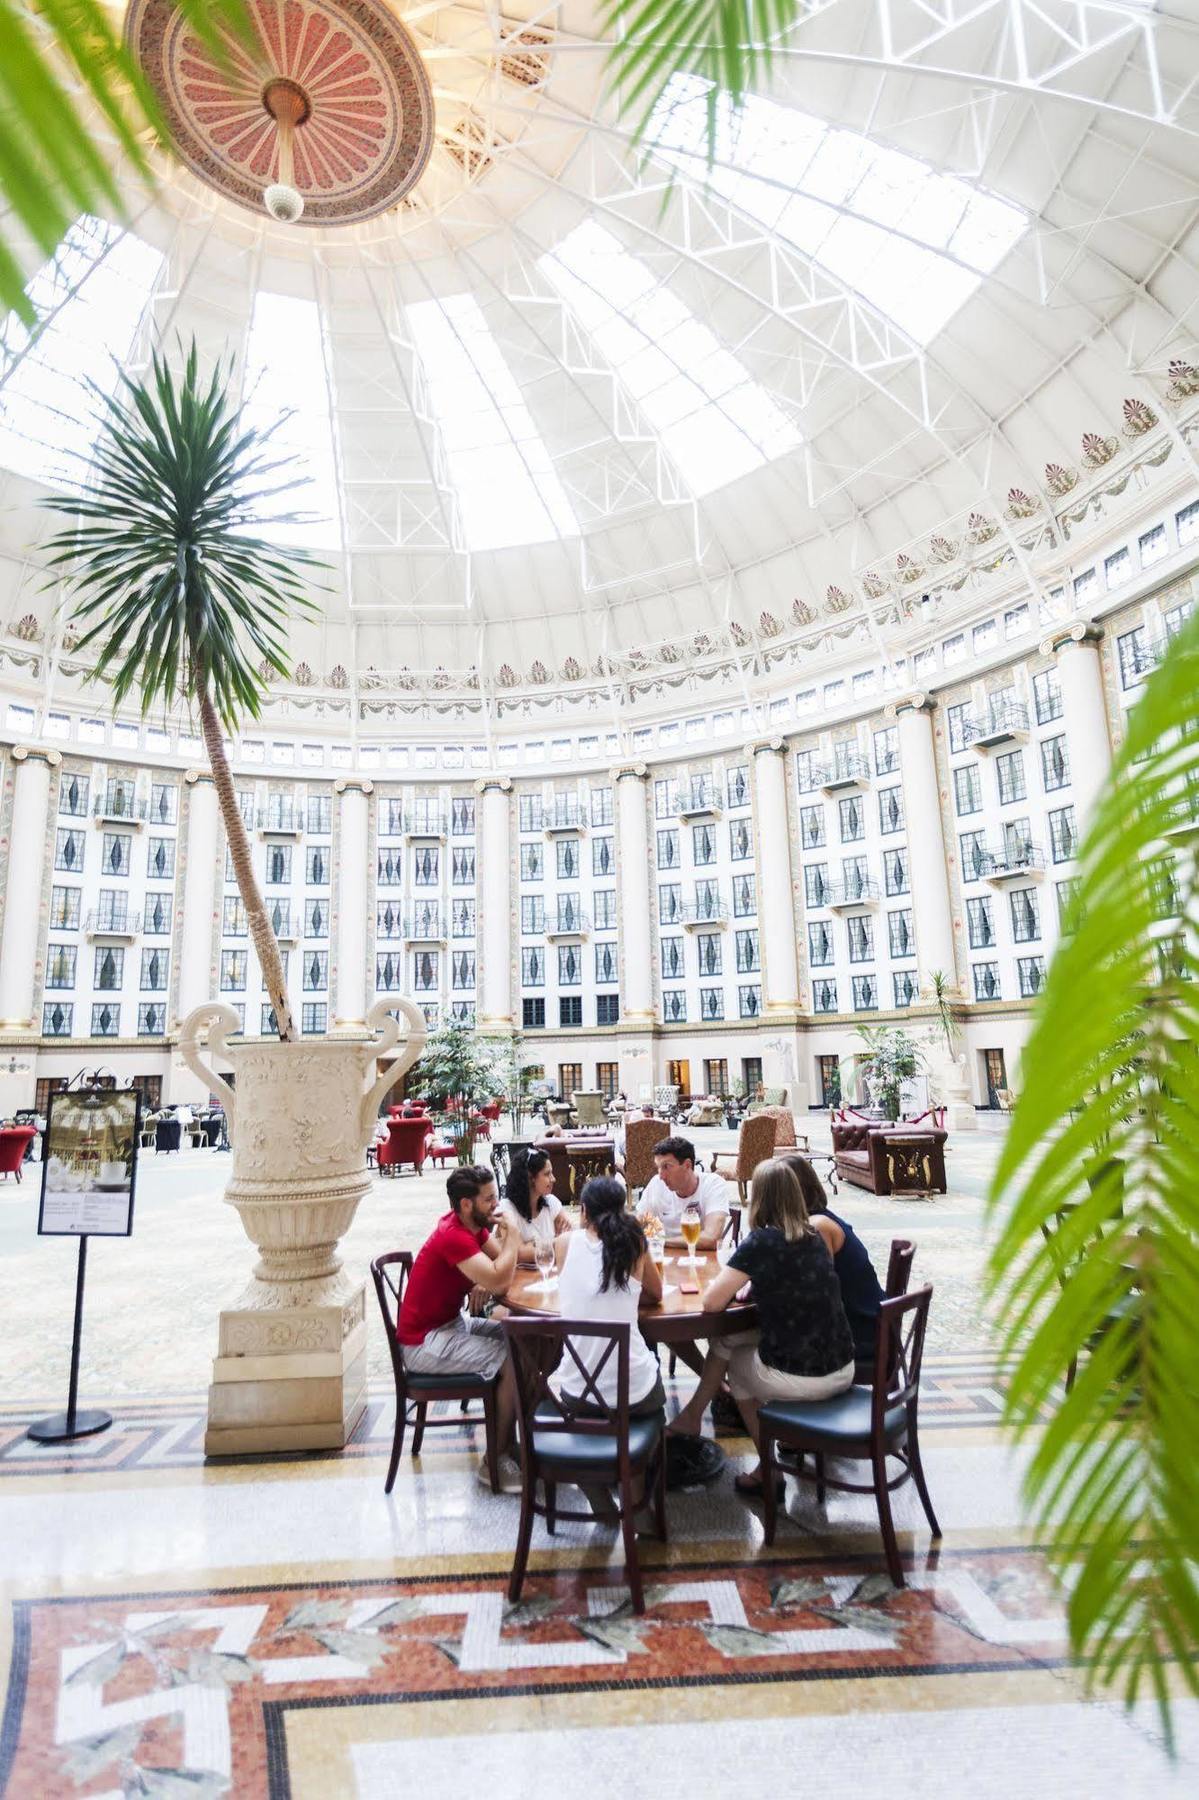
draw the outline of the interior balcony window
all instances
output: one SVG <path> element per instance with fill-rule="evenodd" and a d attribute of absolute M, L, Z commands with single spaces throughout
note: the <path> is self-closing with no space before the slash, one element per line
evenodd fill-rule
<path fill-rule="evenodd" d="M 833 1013 L 838 1010 L 836 981 L 821 979 L 813 983 L 813 1008 L 816 1013 Z"/>
<path fill-rule="evenodd" d="M 320 938 L 329 936 L 329 904 L 319 897 L 305 901 L 305 914 L 304 935 L 308 938 Z"/>
<path fill-rule="evenodd" d="M 615 867 L 613 840 L 611 836 L 605 835 L 592 838 L 592 872 L 594 876 L 607 877 L 613 874 Z"/>
<path fill-rule="evenodd" d="M 522 985 L 528 987 L 539 987 L 545 984 L 545 951 L 539 946 L 523 947 L 521 954 L 521 967 Z"/>
<path fill-rule="evenodd" d="M 91 1033 L 92 1037 L 118 1037 L 120 1033 L 120 1008 L 118 1004 L 104 1003 L 95 1003 L 92 1008 Z"/>
<path fill-rule="evenodd" d="M 905 909 L 888 913 L 888 935 L 890 954 L 894 959 L 903 959 L 915 955 L 916 948 L 912 910 Z"/>
<path fill-rule="evenodd" d="M 809 964 L 814 967 L 831 965 L 834 960 L 834 943 L 831 925 L 823 920 L 808 923 L 808 952 Z"/>
<path fill-rule="evenodd" d="M 891 835 L 903 830 L 905 822 L 902 792 L 898 785 L 880 791 L 878 795 L 879 819 L 879 827 L 881 835 Z"/>
<path fill-rule="evenodd" d="M 122 987 L 124 976 L 124 948 L 109 946 L 97 946 L 94 961 L 94 975 L 93 986 L 100 991 L 117 991 Z"/>
<path fill-rule="evenodd" d="M 656 837 L 656 860 L 659 869 L 677 869 L 680 865 L 679 836 L 677 829 L 658 830 Z"/>
<path fill-rule="evenodd" d="M 61 816 L 84 817 L 87 812 L 90 782 L 87 776 L 71 772 L 65 772 L 62 777 L 60 786 L 58 811 Z"/>
<path fill-rule="evenodd" d="M 972 969 L 974 996 L 977 1001 L 993 1001 L 1001 998 L 1001 987 L 998 963 L 986 962 L 973 964 Z"/>
<path fill-rule="evenodd" d="M 618 979 L 618 963 L 617 948 L 614 943 L 604 942 L 595 944 L 595 979 L 597 984 L 612 984 Z"/>
<path fill-rule="evenodd" d="M 315 992 L 324 991 L 328 985 L 328 951 L 305 950 L 302 962 L 302 977 L 304 991 Z"/>
<path fill-rule="evenodd" d="M 853 1011 L 870 1011 L 878 1009 L 879 1002 L 877 978 L 872 975 L 853 976 L 852 985 Z"/>
<path fill-rule="evenodd" d="M 52 1037 L 70 1037 L 73 1029 L 73 1004 L 56 1001 L 43 1003 L 42 1035 Z"/>

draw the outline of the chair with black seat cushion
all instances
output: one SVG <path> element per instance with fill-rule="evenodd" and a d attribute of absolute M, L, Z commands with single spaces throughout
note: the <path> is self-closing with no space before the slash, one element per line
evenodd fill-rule
<path fill-rule="evenodd" d="M 595 1523 L 593 1511 L 563 1510 L 556 1503 L 559 1483 L 616 1488 L 630 1593 L 634 1612 L 646 1610 L 638 1556 L 633 1477 L 643 1474 L 647 1498 L 652 1484 L 655 1528 L 661 1540 L 666 1538 L 663 1418 L 629 1418 L 629 1324 L 506 1318 L 503 1323 L 515 1369 L 522 1472 L 521 1518 L 509 1589 L 510 1601 L 517 1602 L 523 1585 L 535 1515 L 543 1516 L 552 1535 L 557 1519 Z M 607 1345 L 594 1372 L 587 1367 L 577 1346 L 584 1340 L 600 1340 Z M 609 1405 L 598 1386 L 600 1374 L 615 1361 L 617 1399 Z M 575 1393 L 568 1397 L 548 1385 L 554 1373 L 564 1374 Z M 544 1500 L 537 1502 L 537 1482 L 543 1484 Z"/>
<path fill-rule="evenodd" d="M 496 1419 L 499 1372 L 494 1376 L 408 1373 L 396 1330 L 405 1284 L 412 1271 L 413 1257 L 409 1251 L 392 1252 L 374 1259 L 370 1266 L 391 1356 L 396 1394 L 396 1414 L 391 1457 L 384 1492 L 391 1493 L 403 1445 L 410 1407 L 414 1410 L 412 1456 L 419 1456 L 425 1427 L 458 1426 L 462 1421 L 459 1415 L 428 1419 L 426 1410 L 431 1403 L 460 1401 L 460 1413 L 469 1415 L 469 1403 L 476 1398 L 482 1402 L 488 1469 L 492 1491 L 499 1493 L 499 1479 Z"/>
<path fill-rule="evenodd" d="M 888 1571 L 896 1588 L 905 1585 L 891 1509 L 890 1493 L 913 1478 L 934 1539 L 941 1536 L 925 1479 L 918 1442 L 917 1416 L 921 1365 L 932 1287 L 927 1285 L 910 1294 L 884 1300 L 881 1306 L 872 1385 L 853 1388 L 832 1399 L 818 1402 L 772 1401 L 759 1408 L 761 1466 L 763 1478 L 765 1543 L 773 1544 L 777 1519 L 777 1447 L 786 1446 L 799 1452 L 799 1479 L 805 1478 L 803 1455 L 810 1452 L 818 1459 L 815 1477 L 818 1503 L 823 1504 L 826 1488 L 875 1494 Z M 825 1477 L 824 1456 L 871 1462 L 873 1480 L 865 1485 Z M 900 1475 L 889 1481 L 886 1462 L 889 1456 L 902 1463 Z"/>

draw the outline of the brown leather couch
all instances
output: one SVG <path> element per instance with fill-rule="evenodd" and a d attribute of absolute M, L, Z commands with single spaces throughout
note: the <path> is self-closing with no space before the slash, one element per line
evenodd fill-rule
<path fill-rule="evenodd" d="M 944 1153 L 948 1132 L 921 1127 L 909 1128 L 900 1123 L 893 1126 L 881 1126 L 864 1122 L 846 1121 L 832 1124 L 832 1142 L 836 1171 L 840 1179 L 879 1195 L 890 1195 L 893 1186 L 889 1166 L 895 1163 L 895 1155 L 888 1156 L 888 1138 L 899 1139 L 915 1153 L 910 1178 L 902 1177 L 896 1184 L 902 1188 L 921 1189 L 942 1193 L 947 1192 Z"/>

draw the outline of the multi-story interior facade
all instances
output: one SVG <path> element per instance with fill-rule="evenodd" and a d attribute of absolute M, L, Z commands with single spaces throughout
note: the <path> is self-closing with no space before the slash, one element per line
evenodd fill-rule
<path fill-rule="evenodd" d="M 786 1084 L 798 1108 L 828 1105 L 853 1062 L 860 1025 L 906 1021 L 930 1033 L 932 972 L 948 977 L 973 1107 L 993 1109 L 1017 1077 L 1020 1047 L 1048 959 L 1068 923 L 1080 836 L 1129 706 L 1198 592 L 1199 502 L 1182 496 L 1117 539 L 1096 534 L 1096 552 L 1037 600 L 1014 592 L 891 663 L 848 658 L 818 686 L 782 671 L 763 681 L 755 704 L 638 723 L 637 709 L 619 729 L 450 742 L 424 728 L 401 743 L 378 729 L 344 740 L 311 731 L 285 696 L 231 747 L 242 814 L 302 1032 L 354 1029 L 375 999 L 406 992 L 431 1022 L 462 1018 L 493 1037 L 521 1033 L 523 1065 L 562 1092 L 583 1086 L 635 1094 L 664 1081 L 694 1093 Z M 3 831 L 9 847 L 0 998 L 9 1087 L 40 1098 L 84 1065 L 111 1068 L 166 1100 L 197 1094 L 175 1051 L 180 1018 L 211 995 L 233 1005 L 248 1036 L 274 1025 L 199 744 L 182 729 L 105 716 L 75 680 L 47 693 L 45 639 L 34 615 L 8 622 L 5 663 Z"/>

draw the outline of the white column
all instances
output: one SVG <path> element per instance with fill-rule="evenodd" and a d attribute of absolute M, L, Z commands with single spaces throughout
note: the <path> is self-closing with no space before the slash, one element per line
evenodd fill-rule
<path fill-rule="evenodd" d="M 14 788 L 0 962 L 0 1034 L 29 1033 L 34 1029 L 38 971 L 36 964 L 40 919 L 40 898 L 46 857 L 52 852 L 53 838 L 50 817 L 51 771 L 62 762 L 60 752 L 18 745 L 13 751 Z"/>
<path fill-rule="evenodd" d="M 1084 830 L 1110 770 L 1112 751 L 1104 695 L 1099 645 L 1094 629 L 1080 622 L 1059 629 L 1041 645 L 1042 656 L 1056 652 L 1070 771 L 1071 794 L 1080 835 Z"/>
<path fill-rule="evenodd" d="M 652 923 L 649 834 L 647 815 L 647 767 L 642 763 L 616 768 L 611 772 L 616 795 L 617 845 L 620 903 L 621 1023 L 635 1027 L 652 1026 L 655 1020 L 652 963 Z"/>
<path fill-rule="evenodd" d="M 935 757 L 931 703 L 923 694 L 915 694 L 893 703 L 887 711 L 897 722 L 920 988 L 927 989 L 932 971 L 944 971 L 954 989 L 958 985 L 947 850 Z"/>
<path fill-rule="evenodd" d="M 338 907 L 336 933 L 337 967 L 333 1032 L 364 1032 L 368 1002 L 367 983 L 369 866 L 369 800 L 374 784 L 368 780 L 340 779 L 335 784 L 339 810 L 337 861 Z"/>
<path fill-rule="evenodd" d="M 482 1030 L 504 1032 L 513 1030 L 512 971 L 514 948 L 511 860 L 511 779 L 496 776 L 477 783 L 481 812 L 479 838 L 478 881 L 480 924 L 478 967 L 479 1025 Z"/>
<path fill-rule="evenodd" d="M 218 890 L 220 843 L 218 798 L 211 774 L 188 770 L 184 779 L 190 790 L 186 846 L 186 870 L 183 888 L 183 910 L 177 1016 L 182 1020 L 197 1006 L 213 998 L 212 947 Z M 247 1021 L 247 1029 L 254 1030 L 256 1022 Z"/>
<path fill-rule="evenodd" d="M 799 1005 L 799 981 L 786 788 L 787 751 L 781 738 L 753 744 L 755 779 L 755 811 L 759 849 L 757 898 L 763 968 L 763 1016 L 768 1023 L 772 1015 L 791 1023 Z"/>

